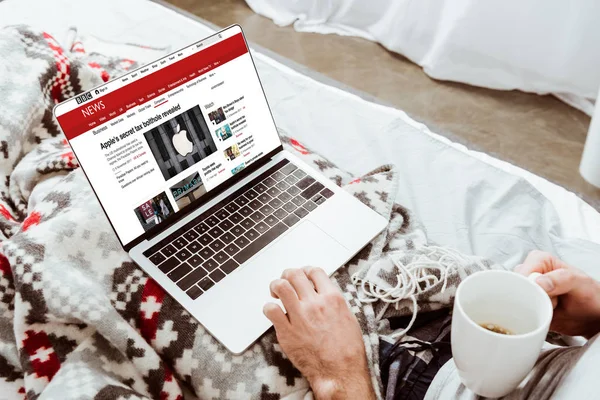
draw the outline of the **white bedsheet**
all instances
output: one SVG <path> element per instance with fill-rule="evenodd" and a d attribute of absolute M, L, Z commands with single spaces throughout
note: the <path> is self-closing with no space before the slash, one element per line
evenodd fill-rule
<path fill-rule="evenodd" d="M 356 174 L 361 174 L 384 163 L 393 163 L 400 169 L 402 180 L 399 190 L 399 201 L 414 212 L 424 224 L 431 240 L 466 252 L 488 257 L 511 268 L 521 261 L 528 251 L 535 248 L 551 251 L 600 279 L 600 215 L 572 193 L 524 170 L 481 153 L 471 151 L 429 131 L 427 127 L 414 121 L 401 111 L 369 102 L 353 94 L 319 82 L 255 51 L 254 56 L 276 123 L 301 142 L 329 158 L 340 167 Z M 117 0 L 72 2 L 65 0 L 34 1 L 30 0 L 7 0 L 0 3 L 0 25 L 23 23 L 44 29 L 61 41 L 65 36 L 69 26 L 77 26 L 80 33 L 108 40 L 138 43 L 174 49 L 198 40 L 211 32 L 210 28 L 158 4 L 139 0 L 121 2 Z"/>

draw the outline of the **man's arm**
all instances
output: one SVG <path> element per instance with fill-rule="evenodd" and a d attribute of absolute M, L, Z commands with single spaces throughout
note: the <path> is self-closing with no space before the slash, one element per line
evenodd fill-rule
<path fill-rule="evenodd" d="M 287 311 L 287 316 L 277 304 L 269 303 L 264 306 L 264 313 L 274 325 L 280 346 L 291 361 L 308 380 L 318 400 L 358 398 L 367 400 L 375 398 L 368 367 L 366 354 L 361 332 L 358 322 L 347 306 L 344 298 L 321 268 L 307 268 L 285 270 L 281 278 L 272 282 L 270 287 L 272 297 L 280 299 Z"/>

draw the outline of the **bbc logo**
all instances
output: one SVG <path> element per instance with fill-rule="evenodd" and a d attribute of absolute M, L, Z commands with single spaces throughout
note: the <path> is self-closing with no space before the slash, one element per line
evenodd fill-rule
<path fill-rule="evenodd" d="M 76 97 L 76 101 L 78 105 L 79 104 L 83 103 L 88 100 L 91 100 L 92 98 L 92 94 L 89 92 L 88 92 Z"/>

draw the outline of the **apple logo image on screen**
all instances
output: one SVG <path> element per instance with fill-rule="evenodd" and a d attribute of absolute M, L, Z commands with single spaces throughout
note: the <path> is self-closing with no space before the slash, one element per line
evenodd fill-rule
<path fill-rule="evenodd" d="M 180 131 L 180 125 L 178 124 L 176 129 L 176 133 L 173 135 L 172 142 L 175 149 L 181 156 L 185 156 L 192 152 L 193 146 L 192 142 L 187 138 L 187 134 L 186 130 Z"/>

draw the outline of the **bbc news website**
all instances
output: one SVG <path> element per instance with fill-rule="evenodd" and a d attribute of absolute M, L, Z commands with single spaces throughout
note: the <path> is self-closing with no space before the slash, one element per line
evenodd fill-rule
<path fill-rule="evenodd" d="M 123 244 L 127 244 L 202 196 L 277 147 L 280 142 L 259 81 L 242 35 L 238 33 L 205 47 L 197 44 L 147 66 L 71 101 L 76 102 L 64 112 L 57 108 L 57 118 Z M 112 83 L 119 86 L 113 90 L 108 86 Z"/>

